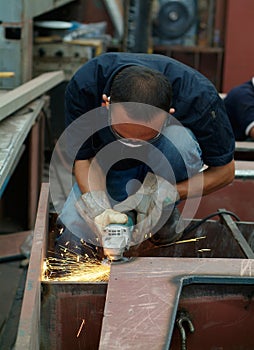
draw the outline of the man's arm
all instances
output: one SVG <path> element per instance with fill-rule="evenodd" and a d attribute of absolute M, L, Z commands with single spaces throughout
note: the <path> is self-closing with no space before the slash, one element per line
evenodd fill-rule
<path fill-rule="evenodd" d="M 92 159 L 86 160 L 76 160 L 74 169 L 75 175 L 76 180 L 82 194 L 93 191 L 101 191 L 99 190 L 105 191 L 106 189 L 106 181 L 105 176 L 96 160 L 93 157 Z"/>
<path fill-rule="evenodd" d="M 254 139 L 254 126 L 253 126 L 250 131 L 249 134 L 250 137 Z"/>
<path fill-rule="evenodd" d="M 198 174 L 188 180 L 183 181 L 177 184 L 177 190 L 182 200 L 188 197 L 197 197 L 201 195 L 206 195 L 215 191 L 227 185 L 233 181 L 235 173 L 234 160 L 231 161 L 231 162 L 223 166 L 214 167 L 210 167 L 205 170 L 201 173 Z"/>

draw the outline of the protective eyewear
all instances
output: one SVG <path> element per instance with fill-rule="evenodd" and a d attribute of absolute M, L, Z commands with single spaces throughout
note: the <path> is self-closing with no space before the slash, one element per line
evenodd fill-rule
<path fill-rule="evenodd" d="M 167 125 L 168 121 L 168 118 L 166 118 L 162 127 L 158 134 L 151 138 L 147 140 L 134 139 L 130 138 L 126 138 L 122 136 L 116 131 L 112 125 L 112 121 L 110 108 L 109 107 L 108 114 L 108 124 L 112 133 L 117 140 L 123 144 L 130 147 L 138 147 L 146 145 L 149 143 L 151 144 L 158 140 L 162 135 L 163 128 L 164 129 Z"/>

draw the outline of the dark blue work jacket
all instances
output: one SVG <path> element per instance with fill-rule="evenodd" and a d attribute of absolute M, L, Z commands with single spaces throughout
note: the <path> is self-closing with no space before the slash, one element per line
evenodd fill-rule
<path fill-rule="evenodd" d="M 250 80 L 240 85 L 235 87 L 231 90 L 229 92 L 224 100 L 226 108 L 234 133 L 236 140 L 241 141 L 245 140 L 249 137 L 246 134 L 246 130 L 250 124 L 254 122 L 254 89 L 253 80 Z"/>
<path fill-rule="evenodd" d="M 173 94 L 172 106 L 175 110 L 174 117 L 181 122 L 183 126 L 187 127 L 192 130 L 200 145 L 204 163 L 210 166 L 221 166 L 227 164 L 233 159 L 234 147 L 234 137 L 224 104 L 212 83 L 200 73 L 193 69 L 169 57 L 155 54 L 117 53 L 105 53 L 89 61 L 78 70 L 68 84 L 65 97 L 66 111 L 66 125 L 68 126 L 79 117 L 85 113 L 101 106 L 103 94 L 110 95 L 110 88 L 114 77 L 118 71 L 125 67 L 132 65 L 146 66 L 161 72 L 167 77 L 172 86 Z M 96 153 L 110 141 L 107 134 L 110 128 L 105 128 L 104 133 L 104 137 L 98 135 L 90 139 L 82 146 L 75 159 L 88 159 L 95 156 Z"/>

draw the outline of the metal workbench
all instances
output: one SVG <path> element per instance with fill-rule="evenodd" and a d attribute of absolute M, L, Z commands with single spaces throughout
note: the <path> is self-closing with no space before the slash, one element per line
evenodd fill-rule
<path fill-rule="evenodd" d="M 24 152 L 27 152 L 26 165 L 28 188 L 27 187 L 28 205 L 28 228 L 31 229 L 34 224 L 42 174 L 43 166 L 44 138 L 44 125 L 46 114 L 48 110 L 49 101 L 45 93 L 65 79 L 62 71 L 57 72 L 47 73 L 26 83 L 11 91 L 2 92 L 0 96 L 0 200 L 4 195 L 5 191 L 16 168 Z M 20 179 L 21 187 L 23 182 Z"/>

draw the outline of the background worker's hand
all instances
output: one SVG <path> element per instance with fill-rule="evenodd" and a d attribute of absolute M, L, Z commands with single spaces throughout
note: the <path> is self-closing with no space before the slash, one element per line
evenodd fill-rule
<path fill-rule="evenodd" d="M 106 194 L 104 191 L 92 191 L 86 193 L 82 195 L 76 203 L 76 208 L 81 217 L 83 218 L 92 230 L 97 236 L 100 239 L 103 233 L 103 229 L 110 223 L 126 223 L 128 219 L 127 215 L 116 211 L 112 209 L 110 203 Z"/>
<path fill-rule="evenodd" d="M 162 214 L 163 208 L 167 207 L 172 204 L 172 210 L 175 203 L 179 198 L 179 195 L 175 187 L 163 178 L 157 175 L 153 174 L 149 172 L 146 176 L 142 185 L 138 191 L 133 195 L 132 195 L 122 202 L 114 206 L 114 209 L 121 212 L 125 212 L 133 210 L 136 210 L 137 214 L 136 232 L 136 243 L 142 242 L 148 234 L 153 233 L 153 229 L 159 221 Z"/>

